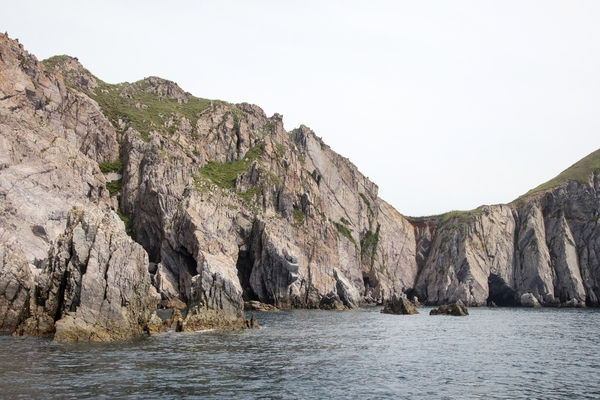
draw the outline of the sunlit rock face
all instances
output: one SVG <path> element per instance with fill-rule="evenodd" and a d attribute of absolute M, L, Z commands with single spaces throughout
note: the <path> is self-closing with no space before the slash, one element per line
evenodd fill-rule
<path fill-rule="evenodd" d="M 111 340 L 135 336 L 149 321 L 151 307 L 188 308 L 187 319 L 177 324 L 183 330 L 244 327 L 243 303 L 253 301 L 281 308 L 353 309 L 361 305 L 381 304 L 395 296 L 432 304 L 462 302 L 468 306 L 500 305 L 582 306 L 598 304 L 600 281 L 598 218 L 600 214 L 596 152 L 572 167 L 575 172 L 508 205 L 483 206 L 471 211 L 420 218 L 406 218 L 378 196 L 378 188 L 347 159 L 334 152 L 306 125 L 286 131 L 281 115 L 268 116 L 257 106 L 196 98 L 174 83 L 154 76 L 134 83 L 108 84 L 93 76 L 74 58 L 59 55 L 41 63 L 17 42 L 0 34 L 0 330 L 28 334 L 55 333 L 56 340 Z"/>

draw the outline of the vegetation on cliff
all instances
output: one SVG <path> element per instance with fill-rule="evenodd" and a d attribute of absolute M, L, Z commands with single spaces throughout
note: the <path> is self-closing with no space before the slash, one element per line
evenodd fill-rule
<path fill-rule="evenodd" d="M 597 175 L 600 171 L 600 149 L 593 152 L 562 172 L 554 178 L 532 189 L 515 201 L 526 198 L 537 193 L 545 191 L 562 185 L 569 181 L 577 182 L 584 184 L 588 183 L 592 174 Z"/>

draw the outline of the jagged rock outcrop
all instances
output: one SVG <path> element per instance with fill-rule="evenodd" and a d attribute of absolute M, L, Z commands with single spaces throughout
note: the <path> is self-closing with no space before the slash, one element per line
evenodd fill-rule
<path fill-rule="evenodd" d="M 485 306 L 489 297 L 496 298 L 496 292 L 490 293 L 490 280 L 502 290 L 504 282 L 513 282 L 514 233 L 515 225 L 512 208 L 505 206 L 485 206 L 470 215 L 463 215 L 443 221 L 436 229 L 435 239 L 415 287 L 418 297 L 425 300 L 426 304 L 440 304 L 453 303 L 460 300 L 469 306 Z"/>
<path fill-rule="evenodd" d="M 77 206 L 69 214 L 67 228 L 51 249 L 48 262 L 40 274 L 32 300 L 31 317 L 17 331 L 21 334 L 44 334 L 48 331 L 35 331 L 40 321 L 55 320 L 55 341 L 107 341 L 137 337 L 150 319 L 150 309 L 155 308 L 159 299 L 151 282 L 146 251 L 125 234 L 123 223 L 114 212 L 85 209 Z"/>
<path fill-rule="evenodd" d="M 167 332 L 164 321 L 158 316 L 156 312 L 153 312 L 150 317 L 148 322 L 145 328 L 150 334 L 155 333 Z"/>
<path fill-rule="evenodd" d="M 392 298 L 386 302 L 384 307 L 381 311 L 381 313 L 389 314 L 410 315 L 419 314 L 419 313 L 414 304 L 413 304 L 407 299 L 402 297 L 392 296 Z"/>
<path fill-rule="evenodd" d="M 435 239 L 415 285 L 415 292 L 429 304 L 438 304 L 461 300 L 471 306 L 490 304 L 515 306 L 598 306 L 598 256 L 600 229 L 597 218 L 600 214 L 599 180 L 598 171 L 588 167 L 600 158 L 600 151 L 596 151 L 554 179 L 555 185 L 547 185 L 509 205 L 483 206 L 471 212 L 451 213 L 435 227 Z M 565 177 L 577 176 L 577 180 Z"/>
<path fill-rule="evenodd" d="M 12 251 L 5 247 L 0 247 L 0 331 L 9 332 L 13 332 L 20 323 L 25 319 L 28 308 L 31 295 L 31 291 L 34 286 L 34 276 L 24 255 L 21 251 Z"/>
<path fill-rule="evenodd" d="M 461 316 L 465 316 L 469 315 L 467 307 L 460 301 L 450 304 L 445 304 L 440 306 L 436 309 L 432 309 L 430 312 L 430 315 L 438 315 Z"/>
<path fill-rule="evenodd" d="M 0 33 L 0 137 L 0 235 L 5 246 L 22 251 L 29 263 L 39 268 L 43 265 L 51 242 L 65 229 L 67 214 L 73 204 L 108 204 L 109 200 L 104 177 L 98 168 L 98 162 L 112 161 L 118 157 L 118 145 L 115 138 L 115 130 L 102 113 L 97 103 L 85 95 L 66 86 L 62 75 L 47 70 L 35 57 L 24 50 L 22 45 Z"/>
<path fill-rule="evenodd" d="M 171 136 L 150 131 L 147 142 L 131 127 L 124 136 L 122 208 L 132 221 L 135 237 L 149 253 L 151 261 L 165 268 L 158 271 L 163 299 L 171 298 L 175 288 L 184 301 L 190 302 L 193 280 L 202 273 L 206 259 L 218 259 L 225 279 L 231 279 L 229 287 L 236 288 L 245 300 L 256 300 L 282 308 L 357 308 L 364 296 L 376 301 L 411 287 L 417 274 L 412 226 L 388 204 L 377 198 L 377 188 L 347 160 L 332 151 L 305 126 L 288 133 L 284 130 L 281 116 L 266 117 L 259 107 L 245 104 L 212 103 L 199 113 L 196 122 L 183 117 Z"/>

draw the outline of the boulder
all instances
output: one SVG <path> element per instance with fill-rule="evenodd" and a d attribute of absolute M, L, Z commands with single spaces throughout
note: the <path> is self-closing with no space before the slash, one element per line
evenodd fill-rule
<path fill-rule="evenodd" d="M 525 293 L 521 296 L 520 300 L 521 302 L 521 306 L 524 307 L 537 308 L 542 307 L 536 297 L 531 293 Z"/>
<path fill-rule="evenodd" d="M 392 299 L 388 300 L 385 305 L 381 312 L 382 313 L 390 314 L 409 315 L 419 314 L 419 313 L 415 306 L 408 299 L 401 297 L 393 296 Z"/>
<path fill-rule="evenodd" d="M 467 307 L 461 302 L 457 302 L 452 304 L 442 305 L 437 308 L 430 311 L 430 315 L 442 315 L 461 316 L 465 316 L 469 315 Z"/>
<path fill-rule="evenodd" d="M 332 292 L 324 296 L 323 296 L 319 304 L 319 308 L 325 310 L 344 310 L 345 308 L 344 304 L 337 294 Z"/>
<path fill-rule="evenodd" d="M 177 332 L 181 332 L 183 329 L 183 324 L 184 318 L 181 312 L 178 308 L 173 309 L 173 313 L 170 318 L 164 321 L 164 325 L 168 328 L 174 329 Z"/>
<path fill-rule="evenodd" d="M 148 322 L 147 326 L 147 330 L 151 335 L 151 333 L 166 332 L 166 329 L 162 319 L 158 316 L 156 312 L 153 312 Z"/>

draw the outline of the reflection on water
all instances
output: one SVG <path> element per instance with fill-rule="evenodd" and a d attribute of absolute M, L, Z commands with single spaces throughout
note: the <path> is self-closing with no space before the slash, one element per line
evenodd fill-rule
<path fill-rule="evenodd" d="M 0 336 L 0 398 L 252 398 L 297 399 L 353 398 L 362 399 L 397 398 L 417 399 L 514 398 L 600 398 L 600 338 L 600 309 L 471 309 L 468 317 L 428 316 L 429 308 L 421 308 L 421 315 L 403 316 L 380 314 L 379 309 L 366 308 L 348 312 L 302 310 L 257 314 L 262 329 L 236 332 L 167 333 L 132 341 L 104 344 L 57 344 L 47 339 Z"/>

